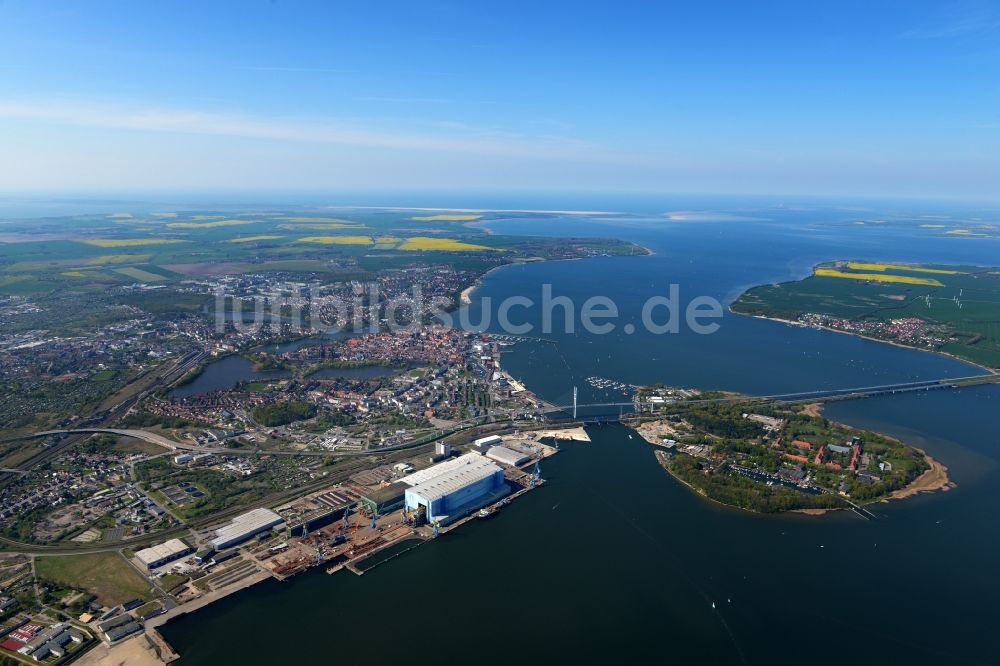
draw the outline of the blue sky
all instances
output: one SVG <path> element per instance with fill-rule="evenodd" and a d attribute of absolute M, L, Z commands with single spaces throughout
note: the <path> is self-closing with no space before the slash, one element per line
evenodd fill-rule
<path fill-rule="evenodd" d="M 0 191 L 307 190 L 445 188 L 888 195 L 999 199 L 1000 190 L 1000 2 L 953 2 L 538 2 L 310 2 L 245 0 L 234 2 L 65 2 L 0 0 Z"/>

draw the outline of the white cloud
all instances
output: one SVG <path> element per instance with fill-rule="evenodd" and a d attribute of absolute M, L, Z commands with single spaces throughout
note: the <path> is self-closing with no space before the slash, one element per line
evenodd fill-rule
<path fill-rule="evenodd" d="M 1000 28 L 1000 14 L 993 5 L 979 2 L 972 3 L 958 3 L 944 8 L 943 12 L 934 20 L 925 25 L 908 29 L 901 34 L 904 39 L 946 39 L 993 32 Z"/>
<path fill-rule="evenodd" d="M 26 100 L 0 100 L 0 118 L 72 126 L 159 133 L 167 132 L 284 141 L 318 143 L 491 156 L 501 156 L 553 160 L 565 159 L 615 162 L 631 158 L 587 142 L 558 137 L 513 135 L 495 130 L 474 128 L 458 123 L 427 123 L 427 131 L 394 132 L 340 119 L 290 118 L 269 118 L 237 113 L 134 106 L 121 104 L 53 98 Z"/>

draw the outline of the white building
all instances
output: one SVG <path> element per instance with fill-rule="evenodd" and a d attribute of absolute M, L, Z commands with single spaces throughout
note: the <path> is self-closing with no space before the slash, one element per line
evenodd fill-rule
<path fill-rule="evenodd" d="M 216 537 L 211 541 L 211 545 L 217 550 L 229 547 L 242 542 L 258 534 L 283 523 L 281 516 L 271 510 L 263 508 L 258 508 L 232 519 L 231 523 L 216 530 Z"/>
<path fill-rule="evenodd" d="M 181 540 L 176 538 L 165 542 L 136 552 L 135 556 L 147 573 L 169 562 L 180 558 L 194 551 L 193 549 Z"/>
<path fill-rule="evenodd" d="M 485 454 L 486 457 L 502 464 L 515 467 L 522 464 L 530 459 L 528 456 L 518 451 L 502 446 L 493 446 Z"/>
<path fill-rule="evenodd" d="M 485 437 L 474 440 L 474 447 L 480 451 L 486 451 L 489 447 L 501 444 L 502 438 L 498 434 Z"/>

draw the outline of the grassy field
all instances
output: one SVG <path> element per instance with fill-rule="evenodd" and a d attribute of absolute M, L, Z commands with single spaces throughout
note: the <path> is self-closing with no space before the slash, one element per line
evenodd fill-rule
<path fill-rule="evenodd" d="M 114 268 L 116 273 L 145 282 L 153 282 L 162 281 L 166 278 L 161 275 L 147 271 L 137 267 Z"/>
<path fill-rule="evenodd" d="M 1000 367 L 1000 269 L 969 266 L 922 266 L 860 262 L 838 262 L 817 267 L 813 275 L 800 281 L 754 287 L 739 297 L 731 306 L 734 312 L 794 320 L 806 312 L 860 322 L 914 318 L 939 327 L 948 340 L 938 350 L 991 367 Z M 933 274 L 934 278 L 915 278 L 912 273 Z"/>
<path fill-rule="evenodd" d="M 85 590 L 96 595 L 98 602 L 109 607 L 136 598 L 151 599 L 150 583 L 137 573 L 129 563 L 118 552 L 105 552 L 91 554 L 37 557 L 36 562 L 37 574 L 40 580 L 49 581 L 59 586 Z"/>

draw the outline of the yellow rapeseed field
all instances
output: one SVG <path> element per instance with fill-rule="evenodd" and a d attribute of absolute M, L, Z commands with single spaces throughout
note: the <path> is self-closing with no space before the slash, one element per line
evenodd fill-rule
<path fill-rule="evenodd" d="M 855 270 L 865 270 L 884 271 L 888 270 L 950 275 L 954 275 L 959 273 L 959 271 L 952 270 L 925 268 L 916 266 L 896 264 L 853 262 L 848 262 L 848 268 Z"/>
<path fill-rule="evenodd" d="M 81 242 L 91 245 L 104 248 L 133 247 L 136 246 L 158 245 L 182 243 L 187 241 L 176 239 L 150 238 L 140 238 L 136 239 L 88 239 Z"/>
<path fill-rule="evenodd" d="M 145 263 L 151 258 L 152 254 L 112 254 L 108 255 L 102 255 L 91 259 L 87 261 L 87 265 L 127 264 L 128 263 Z"/>
<path fill-rule="evenodd" d="M 445 238 L 423 237 L 410 237 L 401 245 L 399 249 L 412 251 L 486 251 L 495 249 L 485 246 L 468 243 Z"/>
<path fill-rule="evenodd" d="M 347 229 L 363 229 L 367 227 L 361 223 L 339 222 L 330 222 L 326 223 L 286 223 L 277 225 L 277 229 L 281 230 L 302 231 L 317 231 Z"/>
<path fill-rule="evenodd" d="M 373 242 L 370 236 L 350 235 L 342 236 L 313 236 L 300 238 L 297 242 L 304 243 L 332 244 L 347 245 L 371 245 Z"/>
<path fill-rule="evenodd" d="M 278 240 L 283 238 L 283 236 L 277 235 L 256 235 L 258 236 L 253 236 L 230 239 L 228 242 L 233 243 L 243 243 L 270 240 Z"/>
<path fill-rule="evenodd" d="M 232 219 L 220 220 L 201 222 L 177 222 L 167 223 L 166 227 L 174 229 L 204 229 L 252 224 L 255 223 L 253 221 Z"/>
<path fill-rule="evenodd" d="M 900 276 L 876 273 L 850 273 L 832 269 L 819 268 L 815 270 L 815 276 L 842 278 L 890 283 L 897 283 L 928 286 L 943 287 L 944 285 L 936 279 L 928 278 L 922 278 L 907 276 Z"/>
<path fill-rule="evenodd" d="M 418 216 L 412 217 L 411 220 L 422 221 L 472 221 L 480 219 L 484 216 L 480 215 L 447 214 L 446 214 L 438 214 L 440 215 Z"/>
<path fill-rule="evenodd" d="M 66 271 L 61 273 L 62 276 L 73 278 L 88 279 L 97 279 L 106 277 L 103 274 L 92 271 Z"/>

